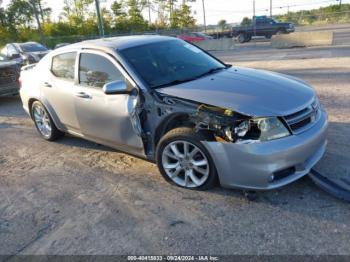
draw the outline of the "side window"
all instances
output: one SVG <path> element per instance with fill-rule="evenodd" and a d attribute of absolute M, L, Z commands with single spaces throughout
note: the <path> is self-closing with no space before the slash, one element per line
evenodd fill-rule
<path fill-rule="evenodd" d="M 70 80 L 74 80 L 75 65 L 76 53 L 77 52 L 70 52 L 68 53 L 60 54 L 53 57 L 52 60 L 52 65 L 51 70 L 53 74 L 57 77 L 66 79 Z"/>
<path fill-rule="evenodd" d="M 101 88 L 105 84 L 113 81 L 120 80 L 124 80 L 123 76 L 113 63 L 104 57 L 99 55 L 87 53 L 81 53 L 80 57 L 79 70 L 79 83 L 86 86 L 97 87 Z"/>

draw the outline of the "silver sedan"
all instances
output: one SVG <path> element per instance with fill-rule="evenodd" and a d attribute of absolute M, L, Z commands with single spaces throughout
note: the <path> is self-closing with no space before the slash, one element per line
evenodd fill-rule
<path fill-rule="evenodd" d="M 326 148 L 327 115 L 320 105 L 314 90 L 302 80 L 282 74 L 227 65 L 195 46 L 178 39 L 159 36 L 129 36 L 88 41 L 66 46 L 51 52 L 36 65 L 22 71 L 20 93 L 24 108 L 32 118 L 39 133 L 43 138 L 50 141 L 60 138 L 66 133 L 112 147 L 157 163 L 160 172 L 166 180 L 181 187 L 203 190 L 212 187 L 218 182 L 224 187 L 261 190 L 273 189 L 290 183 L 309 173 L 310 169 L 322 158 Z"/>

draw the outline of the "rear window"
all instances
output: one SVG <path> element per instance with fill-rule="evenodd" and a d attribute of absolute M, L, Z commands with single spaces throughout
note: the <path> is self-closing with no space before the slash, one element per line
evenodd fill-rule
<path fill-rule="evenodd" d="M 51 70 L 53 74 L 57 77 L 62 78 L 69 80 L 74 80 L 75 65 L 76 53 L 77 52 L 68 52 L 70 53 L 66 53 L 58 55 L 53 57 L 52 62 L 52 66 Z"/>

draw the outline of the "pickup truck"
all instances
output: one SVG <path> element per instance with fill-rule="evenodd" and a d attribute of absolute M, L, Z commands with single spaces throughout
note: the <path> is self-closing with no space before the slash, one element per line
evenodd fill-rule
<path fill-rule="evenodd" d="M 291 23 L 281 23 L 277 21 L 272 18 L 265 16 L 256 16 L 255 18 L 254 16 L 251 24 L 236 27 L 232 27 L 232 36 L 238 38 L 239 43 L 249 42 L 253 36 L 264 36 L 269 39 L 274 35 L 279 34 L 287 34 L 295 31 L 294 25 Z"/>

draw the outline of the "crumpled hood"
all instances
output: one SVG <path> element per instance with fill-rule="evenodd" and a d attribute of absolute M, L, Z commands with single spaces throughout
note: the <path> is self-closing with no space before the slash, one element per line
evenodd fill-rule
<path fill-rule="evenodd" d="M 199 102 L 210 105 L 226 108 L 250 116 L 283 116 L 291 114 L 304 108 L 310 104 L 315 96 L 314 90 L 303 81 L 293 77 L 277 73 L 261 70 L 237 67 L 233 67 L 219 72 L 215 74 L 192 81 L 169 87 L 158 89 L 157 91 L 163 94 Z"/>

